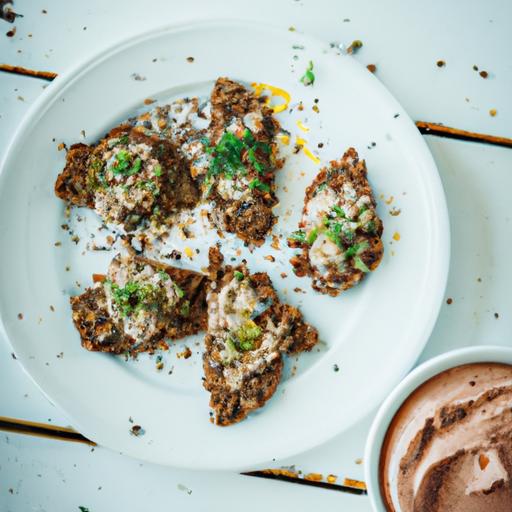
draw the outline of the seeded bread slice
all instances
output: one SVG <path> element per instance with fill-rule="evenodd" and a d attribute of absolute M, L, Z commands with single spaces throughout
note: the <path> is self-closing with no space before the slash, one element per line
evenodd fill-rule
<path fill-rule="evenodd" d="M 336 296 L 360 282 L 366 274 L 378 268 L 383 255 L 383 246 L 381 238 L 383 230 L 382 222 L 376 211 L 376 202 L 368 180 L 365 161 L 359 159 L 357 152 L 354 148 L 349 148 L 340 160 L 330 162 L 329 168 L 323 168 L 306 190 L 302 219 L 299 224 L 299 230 L 289 237 L 288 245 L 302 249 L 301 254 L 294 256 L 290 261 L 298 277 L 311 276 L 313 288 L 322 293 Z"/>
<path fill-rule="evenodd" d="M 207 277 L 199 273 L 166 265 L 137 256 L 122 257 L 118 255 L 111 263 L 108 276 L 96 276 L 96 283 L 81 295 L 70 298 L 73 321 L 80 334 L 82 346 L 88 350 L 116 353 L 127 353 L 134 354 L 166 347 L 166 340 L 176 340 L 205 330 L 207 321 L 206 300 Z M 159 305 L 159 289 L 154 283 L 161 285 L 164 280 L 166 285 L 172 284 L 174 291 L 172 304 L 165 304 L 166 296 Z M 139 284 L 139 289 L 145 292 L 147 296 L 137 295 L 137 290 L 134 286 L 132 294 L 127 293 L 131 281 Z M 118 280 L 123 286 L 116 284 L 116 276 L 125 274 Z M 147 283 L 139 277 L 149 276 Z M 145 326 L 144 321 L 150 321 L 150 328 Z M 147 320 L 143 319 L 147 309 Z M 148 284 L 156 289 L 148 288 Z"/>
<path fill-rule="evenodd" d="M 205 350 L 203 361 L 205 375 L 204 386 L 211 394 L 210 405 L 215 410 L 215 424 L 225 426 L 241 421 L 252 411 L 261 407 L 273 395 L 280 380 L 283 364 L 283 355 L 311 350 L 318 340 L 317 330 L 304 321 L 298 309 L 280 302 L 267 273 L 250 274 L 245 265 L 219 267 L 221 260 L 218 249 L 209 249 L 214 277 L 207 297 L 208 305 L 208 332 L 205 339 Z"/>
<path fill-rule="evenodd" d="M 145 221 L 149 220 L 164 224 L 172 214 L 194 206 L 199 201 L 199 190 L 189 174 L 187 165 L 169 140 L 162 140 L 155 134 L 148 135 L 142 126 L 121 125 L 110 131 L 97 145 L 74 144 L 67 153 L 65 168 L 56 180 L 55 192 L 58 197 L 74 205 L 88 207 L 95 210 L 105 222 L 122 226 L 128 232 L 133 231 Z"/>
<path fill-rule="evenodd" d="M 91 189 L 87 186 L 88 168 L 88 163 L 93 148 L 85 144 L 79 143 L 71 146 L 66 155 L 66 164 L 64 169 L 58 176 L 55 185 L 55 194 L 60 198 L 76 206 L 94 208 L 94 198 Z"/>
<path fill-rule="evenodd" d="M 219 228 L 232 233 L 247 243 L 260 246 L 276 220 L 271 209 L 278 203 L 274 188 L 275 173 L 284 163 L 278 156 L 278 149 L 275 137 L 280 129 L 280 124 L 273 116 L 273 111 L 264 104 L 265 97 L 258 97 L 241 84 L 222 76 L 216 81 L 211 96 L 211 123 L 207 131 L 209 140 L 211 156 L 203 186 L 203 192 L 215 206 L 212 220 Z"/>

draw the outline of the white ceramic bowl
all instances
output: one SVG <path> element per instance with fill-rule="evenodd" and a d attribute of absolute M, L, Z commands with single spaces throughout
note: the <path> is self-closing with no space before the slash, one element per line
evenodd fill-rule
<path fill-rule="evenodd" d="M 381 449 L 388 427 L 399 408 L 415 389 L 432 377 L 448 369 L 465 364 L 481 362 L 494 362 L 512 364 L 512 348 L 497 346 L 477 346 L 459 349 L 442 354 L 427 361 L 414 369 L 391 393 L 381 406 L 373 422 L 367 439 L 364 458 L 365 464 L 365 480 L 373 509 L 377 512 L 386 511 L 381 495 L 379 483 L 379 462 Z"/>

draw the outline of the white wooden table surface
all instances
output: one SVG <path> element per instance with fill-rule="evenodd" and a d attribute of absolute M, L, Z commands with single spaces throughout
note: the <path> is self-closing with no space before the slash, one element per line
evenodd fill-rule
<path fill-rule="evenodd" d="M 508 0 L 442 2 L 317 0 L 203 1 L 100 1 L 16 0 L 14 10 L 24 15 L 12 25 L 0 20 L 0 63 L 59 73 L 103 47 L 127 36 L 162 25 L 203 18 L 252 18 L 311 34 L 330 42 L 350 44 L 356 38 L 364 45 L 354 57 L 364 65 L 376 64 L 376 75 L 390 89 L 414 120 L 429 121 L 477 132 L 512 137 L 512 30 L 512 3 Z M 367 497 L 228 473 L 194 472 L 145 464 L 102 448 L 0 432 L 0 511 L 78 511 L 80 506 L 89 508 L 90 512 L 151 510 L 155 512 L 175 510 L 260 510 L 262 505 L 273 509 L 370 511 Z M 421 360 L 455 347 L 478 344 L 512 344 L 512 314 L 510 249 L 512 245 L 512 228 L 509 197 L 512 186 L 512 149 L 490 145 L 425 136 L 438 165 L 448 202 L 452 234 L 452 253 L 446 297 L 453 301 L 443 305 L 438 322 Z M 58 425 L 69 425 L 64 412 L 53 406 L 12 358 L 6 342 L 0 339 L 0 415 Z M 293 465 L 305 474 L 311 472 L 363 479 L 363 466 L 360 461 L 371 417 L 317 449 L 274 463 L 274 468 Z M 21 119 L 48 82 L 0 72 L 0 155 Z M 476 66 L 489 74 L 484 79 L 472 67 Z M 4 36 L 15 25 L 17 34 L 11 38 Z M 441 59 L 447 64 L 441 68 L 435 64 Z"/>

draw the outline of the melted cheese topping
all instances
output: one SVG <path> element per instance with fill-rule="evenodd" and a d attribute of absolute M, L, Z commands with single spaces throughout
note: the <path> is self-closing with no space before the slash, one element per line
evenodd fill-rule
<path fill-rule="evenodd" d="M 145 144 L 129 144 L 128 146 L 119 145 L 102 155 L 105 165 L 104 179 L 107 185 L 97 189 L 94 197 L 95 209 L 105 221 L 122 224 L 129 213 L 134 210 L 142 208 L 149 213 L 155 203 L 155 198 L 158 193 L 158 186 L 155 180 L 154 170 L 159 164 L 158 160 L 151 157 L 151 148 Z M 131 175 L 120 173 L 114 173 L 115 166 L 120 151 L 129 152 L 131 159 L 131 166 L 139 158 L 141 163 L 139 170 Z"/>
<path fill-rule="evenodd" d="M 317 191 L 317 192 L 308 202 L 305 206 L 305 212 L 303 218 L 303 223 L 306 231 L 323 224 L 323 217 L 329 213 L 333 206 L 337 204 L 338 199 L 334 190 L 329 186 Z"/>
<path fill-rule="evenodd" d="M 277 326 L 269 318 L 264 329 L 258 337 L 257 347 L 249 350 L 237 349 L 234 343 L 240 329 L 249 326 L 253 328 L 260 329 L 251 319 L 264 311 L 268 306 L 260 300 L 256 292 L 250 285 L 246 277 L 241 281 L 235 277 L 218 292 L 210 292 L 207 298 L 208 306 L 208 332 L 216 338 L 216 342 L 222 347 L 220 354 L 222 361 L 223 372 L 226 382 L 231 389 L 238 389 L 242 387 L 244 380 L 265 367 L 275 359 L 280 357 L 280 352 L 285 351 L 288 347 L 284 340 L 291 344 L 291 339 L 287 338 L 290 326 L 283 321 Z M 211 364 L 218 367 L 219 363 L 211 360 Z"/>
<path fill-rule="evenodd" d="M 269 319 L 262 340 L 260 347 L 255 350 L 250 351 L 248 359 L 242 364 L 227 367 L 224 371 L 224 375 L 227 383 L 231 389 L 238 389 L 242 386 L 244 379 L 265 367 L 280 356 L 280 343 L 288 331 L 288 326 L 282 323 L 277 326 Z"/>
<path fill-rule="evenodd" d="M 345 259 L 345 253 L 333 242 L 322 233 L 316 239 L 310 248 L 309 257 L 311 265 L 317 268 L 321 272 L 325 271 L 328 266 L 333 265 L 339 268 Z"/>
<path fill-rule="evenodd" d="M 112 290 L 112 285 L 107 282 L 104 286 L 107 302 L 107 308 L 111 316 L 117 323 L 122 325 L 124 332 L 139 342 L 148 340 L 157 333 L 161 326 L 159 321 L 162 313 L 171 310 L 179 300 L 173 280 L 166 274 L 156 271 L 151 265 L 144 265 L 140 270 L 131 257 L 118 257 L 111 262 L 108 272 L 108 280 L 120 288 L 125 288 L 128 283 L 135 283 L 140 286 L 149 286 L 158 292 L 160 300 L 156 308 L 141 308 L 125 315 L 120 311 Z"/>
<path fill-rule="evenodd" d="M 218 294 L 209 294 L 208 298 L 209 332 L 216 332 L 226 330 L 234 331 L 238 329 L 249 319 L 257 304 L 258 298 L 253 288 L 249 286 L 245 280 L 241 281 L 234 277 L 228 284 L 224 286 Z"/>
<path fill-rule="evenodd" d="M 221 197 L 225 200 L 240 200 L 242 197 L 250 195 L 249 183 L 245 177 L 239 176 L 234 177 L 231 179 L 220 175 L 216 182 L 217 191 Z"/>
<path fill-rule="evenodd" d="M 311 246 L 309 252 L 309 258 L 311 265 L 324 275 L 331 268 L 339 272 L 345 271 L 347 258 L 345 252 L 349 247 L 357 243 L 356 231 L 361 228 L 364 232 L 376 218 L 376 213 L 371 198 L 367 195 L 358 196 L 356 189 L 350 181 L 346 181 L 343 185 L 341 193 L 337 193 L 325 183 L 321 184 L 316 193 L 305 205 L 302 219 L 300 226 L 304 229 L 306 239 Z M 360 246 L 356 245 L 354 256 L 359 256 L 369 245 L 364 240 Z M 336 288 L 342 285 L 341 280 L 339 283 L 329 282 L 329 286 Z M 333 225 L 336 230 L 334 233 L 329 231 Z"/>

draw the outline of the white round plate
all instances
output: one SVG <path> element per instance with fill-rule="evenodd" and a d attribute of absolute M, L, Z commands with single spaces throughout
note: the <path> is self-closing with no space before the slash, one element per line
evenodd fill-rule
<path fill-rule="evenodd" d="M 449 259 L 449 232 L 445 199 L 437 170 L 424 141 L 405 112 L 374 76 L 349 57 L 321 42 L 294 32 L 243 22 L 217 21 L 150 31 L 112 47 L 55 80 L 35 104 L 19 128 L 4 159 L 0 183 L 0 283 L 0 309 L 3 328 L 21 364 L 52 401 L 64 410 L 75 428 L 97 443 L 141 459 L 187 468 L 238 469 L 289 456 L 323 443 L 371 411 L 410 369 L 430 335 L 443 296 Z M 202 387 L 201 336 L 178 343 L 163 356 L 164 370 L 156 371 L 154 355 L 131 361 L 83 350 L 70 316 L 69 295 L 79 293 L 91 282 L 91 273 L 103 273 L 114 253 L 86 250 L 99 223 L 93 212 L 76 212 L 66 220 L 64 204 L 53 195 L 53 184 L 64 163 L 65 152 L 57 149 L 58 143 L 94 142 L 115 125 L 142 107 L 144 98 L 164 99 L 207 92 L 219 75 L 246 82 L 264 82 L 289 91 L 293 111 L 277 115 L 284 127 L 292 131 L 292 148 L 297 135 L 307 140 L 307 146 L 325 162 L 341 156 L 348 146 L 354 146 L 366 160 L 384 226 L 385 256 L 379 268 L 364 283 L 335 299 L 312 292 L 309 280 L 294 277 L 283 238 L 280 251 L 267 244 L 252 254 L 242 251 L 252 271 L 268 271 L 282 299 L 301 307 L 306 319 L 318 327 L 322 341 L 315 352 L 290 360 L 282 384 L 265 407 L 238 425 L 222 428 L 209 422 L 208 394 Z M 302 153 L 292 154 L 277 177 L 280 220 L 274 231 L 283 235 L 295 229 L 302 205 L 304 190 L 320 167 Z M 183 264 L 200 269 L 209 242 L 199 238 L 200 256 Z M 317 80 L 307 88 L 299 80 L 311 60 Z M 176 357 L 186 344 L 194 351 L 189 360 Z M 80 239 L 74 239 L 60 226 L 69 222 Z M 136 437 L 129 432 L 134 423 L 140 425 L 146 433 Z M 226 254 L 237 258 L 235 241 Z M 303 132 L 296 123 L 300 121 L 311 130 Z M 274 264 L 263 256 L 275 254 Z"/>

